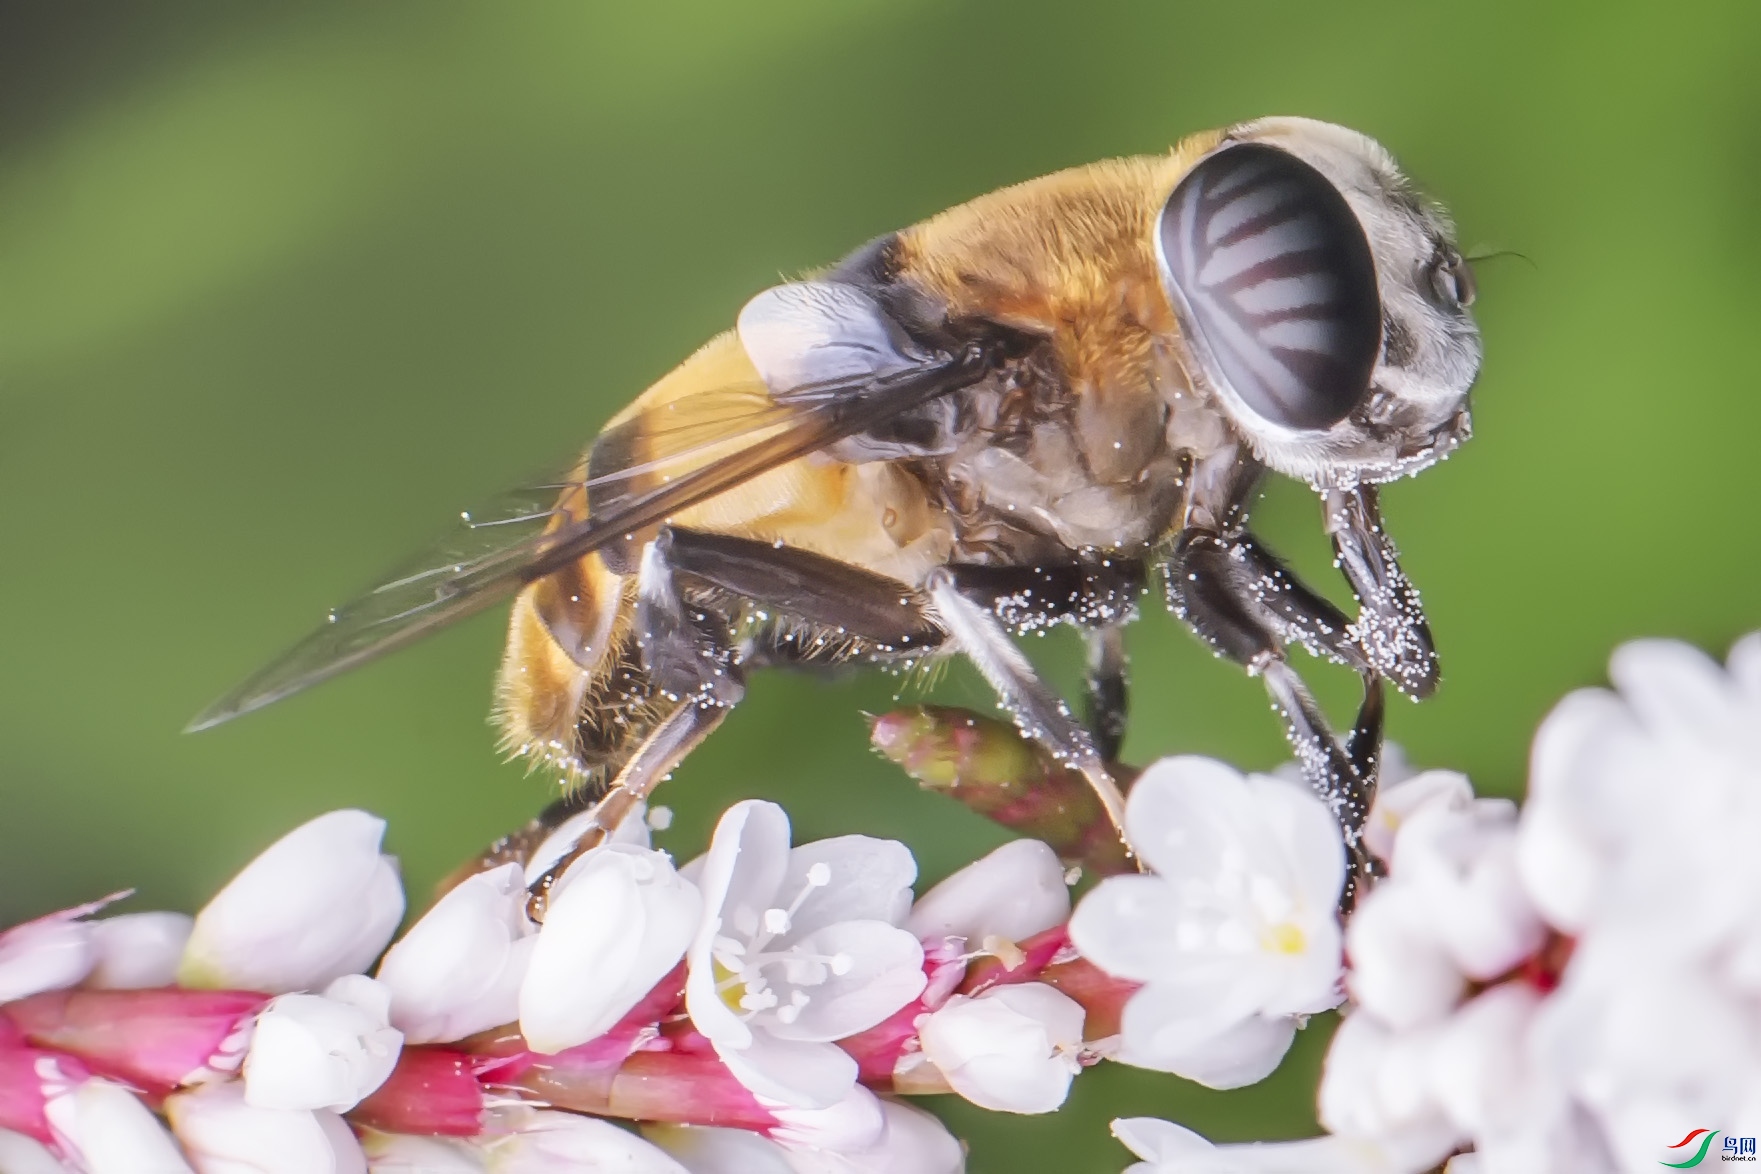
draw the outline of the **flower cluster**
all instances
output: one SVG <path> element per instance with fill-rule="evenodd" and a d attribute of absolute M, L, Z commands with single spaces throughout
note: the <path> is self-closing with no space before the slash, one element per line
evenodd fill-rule
<path fill-rule="evenodd" d="M 996 1112 L 1050 1113 L 1085 1067 L 1108 1058 L 1231 1089 L 1273 1072 L 1307 1017 L 1345 1004 L 1318 1095 L 1326 1137 L 1220 1146 L 1175 1123 L 1137 1117 L 1113 1123 L 1139 1174 L 1451 1174 L 1571 1174 L 1698 1164 L 1718 1132 L 1761 1122 L 1761 855 L 1706 846 L 1709 833 L 1741 846 L 1761 832 L 1761 634 L 1738 643 L 1724 667 L 1677 643 L 1628 644 L 1613 657 L 1615 689 L 1566 697 L 1536 736 L 1527 808 L 1476 796 L 1460 774 L 1407 772 L 1392 747 L 1364 842 L 1385 868 L 1341 924 L 1346 855 L 1329 811 L 1296 777 L 1245 775 L 1207 758 L 1168 758 L 1138 774 L 1127 799 L 1128 860 L 1077 775 L 1039 757 L 1002 724 L 925 707 L 876 720 L 875 744 L 927 784 L 1032 837 L 1013 841 L 916 896 L 917 864 L 904 844 L 855 834 L 796 845 L 783 809 L 752 799 L 724 812 L 705 854 L 681 866 L 653 846 L 642 810 L 581 853 L 594 814 L 582 814 L 517 859 L 494 858 L 456 882 L 394 942 L 406 899 L 379 820 L 360 811 L 330 812 L 289 833 L 252 862 L 194 918 L 166 912 L 103 916 L 114 897 L 0 932 L 0 1171 L 100 1174 L 533 1174 L 585 1168 L 673 1174 L 957 1174 L 964 1149 L 935 1118 L 899 1098 L 949 1092 Z M 529 887 L 559 870 L 535 922 Z M 1101 878 L 1072 910 L 1069 888 L 1085 870 Z"/>
<path fill-rule="evenodd" d="M 1086 1040 L 1092 1028 L 1110 1035 L 1133 984 L 1112 980 L 1073 955 L 1064 927 L 1071 907 L 1063 863 L 1040 841 L 1013 841 L 913 899 L 916 863 L 902 843 L 853 835 L 792 846 L 788 819 L 775 804 L 749 800 L 726 811 L 706 854 L 681 868 L 651 845 L 640 817 L 573 862 L 552 885 L 542 925 L 528 916 L 528 884 L 565 855 L 584 826 L 566 826 L 525 860 L 465 876 L 392 944 L 405 905 L 395 861 L 381 852 L 384 823 L 360 811 L 335 811 L 294 830 L 255 859 L 193 919 L 163 912 L 99 918 L 100 904 L 64 911 L 0 934 L 0 1169 L 133 1171 L 549 1171 L 592 1162 L 627 1170 L 959 1171 L 964 1151 L 932 1116 L 877 1094 L 955 1092 L 996 1111 L 1043 1113 L 1062 1105 L 1074 1074 L 1100 1054 Z M 642 1122 L 641 1135 L 598 1118 Z"/>

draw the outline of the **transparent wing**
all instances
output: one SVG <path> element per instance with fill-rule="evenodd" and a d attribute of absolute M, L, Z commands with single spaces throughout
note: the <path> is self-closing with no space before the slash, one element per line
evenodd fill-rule
<path fill-rule="evenodd" d="M 562 477 L 517 490 L 461 515 L 461 525 L 359 597 L 330 612 L 324 625 L 199 715 L 187 728 L 201 730 L 247 713 L 419 639 L 430 632 L 498 603 L 531 582 L 616 539 L 664 522 L 668 515 L 719 494 L 771 469 L 864 430 L 981 376 L 987 361 L 975 353 L 927 359 L 907 369 L 821 381 L 775 397 L 761 385 L 706 390 L 655 406 L 608 429 L 596 441 L 586 461 Z"/>

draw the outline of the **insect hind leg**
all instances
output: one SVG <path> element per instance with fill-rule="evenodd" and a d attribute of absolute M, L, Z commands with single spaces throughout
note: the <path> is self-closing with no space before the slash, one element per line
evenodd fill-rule
<path fill-rule="evenodd" d="M 571 847 L 528 886 L 528 912 L 534 921 L 542 923 L 554 884 L 577 859 L 603 844 L 668 775 L 724 720 L 729 706 L 703 703 L 683 703 L 653 729 L 622 768 L 604 795 L 592 806 L 593 814 Z M 571 811 L 562 821 L 577 813 Z"/>

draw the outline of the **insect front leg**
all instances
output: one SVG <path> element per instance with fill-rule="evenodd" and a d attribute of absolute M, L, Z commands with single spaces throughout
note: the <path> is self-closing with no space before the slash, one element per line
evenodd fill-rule
<path fill-rule="evenodd" d="M 1354 865 L 1353 877 L 1369 868 L 1369 858 L 1361 844 L 1361 831 L 1374 798 L 1381 732 L 1382 690 L 1379 673 L 1350 634 L 1350 623 L 1340 611 L 1302 583 L 1245 531 L 1227 538 L 1209 530 L 1191 529 L 1180 535 L 1164 573 L 1169 608 L 1221 654 L 1241 664 L 1263 680 L 1306 779 L 1335 814 Z M 1358 669 L 1365 679 L 1365 696 L 1351 737 L 1341 745 L 1305 683 L 1286 659 L 1285 645 L 1297 643 Z M 1356 885 L 1348 883 L 1347 901 Z"/>
<path fill-rule="evenodd" d="M 1395 548 L 1383 528 L 1375 486 L 1362 485 L 1349 490 L 1330 490 L 1323 498 L 1325 521 L 1339 563 L 1359 603 L 1359 616 L 1350 626 L 1351 638 L 1367 662 L 1401 691 L 1419 701 L 1433 694 L 1439 681 L 1439 663 L 1417 591 L 1401 569 Z"/>

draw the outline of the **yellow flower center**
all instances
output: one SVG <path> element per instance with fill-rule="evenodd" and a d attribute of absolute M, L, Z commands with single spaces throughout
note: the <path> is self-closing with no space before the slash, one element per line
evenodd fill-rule
<path fill-rule="evenodd" d="M 1269 951 L 1289 955 L 1301 954 L 1306 947 L 1306 937 L 1299 927 L 1286 921 L 1271 927 L 1262 936 L 1262 947 Z"/>

